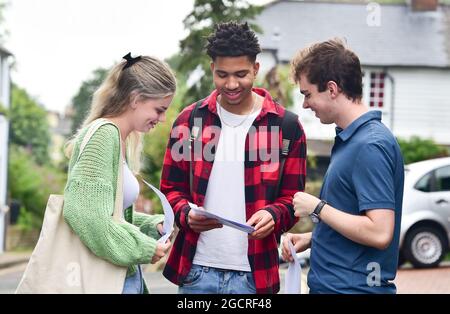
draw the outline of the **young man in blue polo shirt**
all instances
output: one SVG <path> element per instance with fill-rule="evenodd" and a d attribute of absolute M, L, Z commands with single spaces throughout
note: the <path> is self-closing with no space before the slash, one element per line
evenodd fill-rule
<path fill-rule="evenodd" d="M 401 220 L 404 174 L 403 160 L 397 141 L 391 132 L 381 123 L 381 111 L 369 111 L 362 101 L 362 73 L 359 58 L 338 39 L 315 44 L 301 51 L 292 61 L 293 77 L 300 87 L 301 93 L 305 96 L 303 106 L 312 110 L 323 124 L 336 123 L 336 135 L 329 167 L 325 176 L 319 199 L 309 194 L 301 192 L 296 193 L 293 200 L 296 216 L 303 217 L 310 215 L 316 225 L 312 233 L 298 234 L 288 234 L 283 243 L 283 257 L 287 260 L 292 260 L 288 247 L 288 241 L 292 241 L 298 253 L 311 247 L 311 265 L 308 277 L 309 293 L 396 293 L 396 287 L 392 281 L 396 274 L 398 259 L 399 233 Z"/>

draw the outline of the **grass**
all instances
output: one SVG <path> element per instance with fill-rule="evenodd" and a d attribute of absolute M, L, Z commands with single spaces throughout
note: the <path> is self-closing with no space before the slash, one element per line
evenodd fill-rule
<path fill-rule="evenodd" d="M 444 258 L 444 261 L 450 261 L 450 252 L 448 253 L 447 254 Z"/>

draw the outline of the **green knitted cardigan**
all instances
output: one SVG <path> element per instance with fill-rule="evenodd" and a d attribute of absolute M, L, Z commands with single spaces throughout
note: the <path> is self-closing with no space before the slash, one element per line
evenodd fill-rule
<path fill-rule="evenodd" d="M 113 220 L 112 216 L 114 209 L 114 205 L 117 183 L 120 143 L 120 132 L 114 124 L 105 124 L 96 131 L 86 146 L 78 161 L 76 162 L 82 140 L 87 131 L 86 127 L 75 140 L 73 153 L 69 163 L 68 178 L 64 193 L 64 202 L 63 213 L 65 220 L 82 241 L 95 255 L 116 265 L 128 267 L 127 276 L 133 275 L 137 269 L 137 264 L 149 264 L 154 254 L 159 236 L 156 225 L 163 222 L 164 215 L 148 215 L 136 212 L 130 207 L 123 212 L 126 222 L 120 223 Z"/>

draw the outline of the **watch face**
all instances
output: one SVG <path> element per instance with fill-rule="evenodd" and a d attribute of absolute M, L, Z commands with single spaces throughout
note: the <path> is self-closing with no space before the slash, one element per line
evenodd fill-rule
<path fill-rule="evenodd" d="M 310 215 L 310 217 L 313 223 L 317 224 L 319 221 L 319 219 L 316 214 L 314 214 L 314 213 Z"/>

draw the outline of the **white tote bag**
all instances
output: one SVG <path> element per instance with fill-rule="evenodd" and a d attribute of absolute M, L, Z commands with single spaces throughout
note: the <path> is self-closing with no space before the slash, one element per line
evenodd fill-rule
<path fill-rule="evenodd" d="M 127 268 L 115 265 L 94 255 L 81 241 L 65 221 L 63 215 L 63 195 L 50 195 L 46 209 L 39 239 L 17 289 L 15 293 L 55 293 L 59 294 L 66 293 L 121 293 L 123 289 Z M 123 200 L 123 181 L 122 177 L 123 165 L 122 152 L 120 155 L 115 204 L 113 219 L 122 222 Z M 79 159 L 84 148 L 92 136 L 99 127 L 110 122 L 104 119 L 98 119 L 91 124 L 80 146 Z"/>

